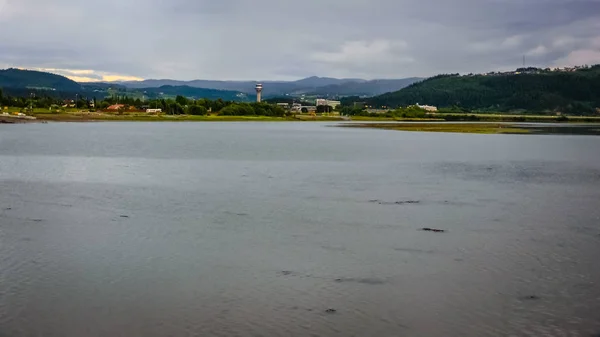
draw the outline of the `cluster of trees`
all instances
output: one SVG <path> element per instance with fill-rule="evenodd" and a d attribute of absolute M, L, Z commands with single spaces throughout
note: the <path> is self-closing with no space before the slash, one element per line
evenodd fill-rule
<path fill-rule="evenodd" d="M 412 85 L 399 91 L 367 99 L 365 104 L 373 106 L 406 106 L 417 103 L 433 105 L 440 107 L 457 107 L 461 109 L 483 111 L 504 111 L 525 110 L 537 113 L 551 113 L 560 112 L 573 115 L 590 115 L 597 114 L 600 106 L 600 64 L 592 67 L 571 72 L 548 72 L 532 74 L 516 74 L 497 76 L 460 76 L 456 74 L 439 75 Z"/>
<path fill-rule="evenodd" d="M 426 118 L 430 116 L 427 115 L 427 111 L 416 106 L 408 106 L 408 107 L 389 110 L 384 113 L 370 113 L 366 110 L 360 108 L 342 107 L 340 111 L 342 114 L 350 116 L 378 117 L 385 118 Z"/>

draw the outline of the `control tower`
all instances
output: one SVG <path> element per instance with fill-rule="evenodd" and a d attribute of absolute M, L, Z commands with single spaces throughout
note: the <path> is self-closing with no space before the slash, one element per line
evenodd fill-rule
<path fill-rule="evenodd" d="M 263 88 L 262 84 L 258 83 L 255 88 L 256 90 L 257 98 L 257 102 L 260 103 L 261 101 L 261 97 Z"/>

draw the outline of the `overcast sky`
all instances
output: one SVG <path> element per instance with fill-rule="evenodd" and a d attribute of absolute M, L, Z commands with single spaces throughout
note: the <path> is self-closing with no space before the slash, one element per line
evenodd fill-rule
<path fill-rule="evenodd" d="M 79 79 L 109 80 L 143 78 L 250 80 L 284 80 L 315 76 L 363 78 L 399 78 L 459 72 L 464 73 L 514 69 L 522 64 L 523 54 L 530 66 L 558 66 L 600 63 L 600 0 L 252 0 L 0 0 L 0 68 L 13 67 L 47 69 Z"/>

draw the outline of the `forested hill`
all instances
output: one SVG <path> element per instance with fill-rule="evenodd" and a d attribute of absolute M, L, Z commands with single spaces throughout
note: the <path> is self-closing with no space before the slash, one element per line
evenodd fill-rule
<path fill-rule="evenodd" d="M 0 70 L 0 88 L 27 89 L 36 89 L 53 90 L 67 92 L 77 92 L 82 90 L 81 85 L 67 78 L 62 76 L 44 72 L 27 70 L 23 70 L 11 68 L 12 69 Z"/>
<path fill-rule="evenodd" d="M 521 110 L 540 112 L 561 112 L 569 114 L 595 114 L 600 106 L 600 64 L 589 68 L 583 68 L 572 71 L 554 71 L 531 68 L 521 69 L 510 73 L 479 75 L 439 75 L 411 85 L 401 90 L 391 93 L 380 95 L 367 100 L 367 105 L 393 107 L 413 105 L 417 103 L 442 107 L 457 107 L 474 110 L 502 111 Z"/>

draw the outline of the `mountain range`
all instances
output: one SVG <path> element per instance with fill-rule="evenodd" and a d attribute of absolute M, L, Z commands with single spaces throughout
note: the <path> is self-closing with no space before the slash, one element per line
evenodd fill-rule
<path fill-rule="evenodd" d="M 141 81 L 120 82 L 119 84 L 131 89 L 152 88 L 160 87 L 165 85 L 174 86 L 186 86 L 198 88 L 207 88 L 221 90 L 236 91 L 251 95 L 255 93 L 255 87 L 257 83 L 263 83 L 263 95 L 267 97 L 288 95 L 299 96 L 304 94 L 316 96 L 373 96 L 385 93 L 399 90 L 409 85 L 423 79 L 419 78 L 393 79 L 389 80 L 340 79 L 324 77 L 318 77 L 315 76 L 295 81 L 224 81 L 204 80 L 182 81 L 163 79 L 152 79 Z"/>
<path fill-rule="evenodd" d="M 26 89 L 37 90 L 55 91 L 56 95 L 68 93 L 76 93 L 88 95 L 104 95 L 115 94 L 133 96 L 173 96 L 180 95 L 192 98 L 221 98 L 225 100 L 253 100 L 255 96 L 255 87 L 258 81 L 227 81 L 205 80 L 182 81 L 167 79 L 152 79 L 140 81 L 120 82 L 87 82 L 77 83 L 63 76 L 39 71 L 15 69 L 0 70 L 0 86 L 8 90 L 21 92 Z M 375 80 L 369 81 L 361 79 L 340 79 L 316 76 L 294 81 L 262 81 L 263 87 L 263 97 L 297 96 L 306 95 L 325 97 L 357 96 L 368 97 L 398 90 L 422 79 L 410 78 L 394 80 Z"/>

